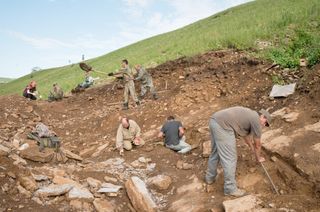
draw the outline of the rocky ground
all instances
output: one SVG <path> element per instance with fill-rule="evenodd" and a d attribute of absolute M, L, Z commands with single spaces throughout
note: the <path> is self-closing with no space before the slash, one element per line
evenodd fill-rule
<path fill-rule="evenodd" d="M 101 85 L 68 97 L 59 102 L 29 101 L 19 96 L 5 96 L 0 98 L 0 211 L 169 211 L 269 211 L 319 211 L 320 181 L 320 108 L 320 65 L 310 69 L 304 68 L 294 71 L 281 69 L 277 67 L 267 70 L 272 64 L 251 57 L 243 52 L 229 50 L 208 53 L 190 58 L 183 58 L 165 63 L 151 70 L 160 98 L 154 101 L 149 97 L 144 100 L 141 106 L 130 105 L 129 111 L 121 111 L 122 89 L 112 90 L 113 84 Z M 267 107 L 273 114 L 274 120 L 271 127 L 265 130 L 263 136 L 263 153 L 267 160 L 264 164 L 281 195 L 275 194 L 262 168 L 254 161 L 250 152 L 242 140 L 238 141 L 238 156 L 237 179 L 239 186 L 247 190 L 250 194 L 242 198 L 224 197 L 223 192 L 223 174 L 221 169 L 217 182 L 210 186 L 205 185 L 203 179 L 207 165 L 207 158 L 210 153 L 208 122 L 210 115 L 217 110 L 236 105 L 246 106 L 256 110 Z M 165 148 L 156 136 L 169 113 L 175 116 L 186 126 L 187 140 L 193 147 L 192 153 L 181 155 Z M 126 153 L 122 158 L 115 149 L 115 137 L 119 115 L 126 115 L 135 120 L 141 126 L 146 145 Z M 47 125 L 58 134 L 62 141 L 63 154 L 56 154 L 50 148 L 40 153 L 34 141 L 27 139 L 26 135 L 40 121 Z M 297 82 L 297 88 L 295 93 L 286 98 L 272 99 L 268 97 L 272 87 L 271 76 L 281 76 L 287 83 Z"/>

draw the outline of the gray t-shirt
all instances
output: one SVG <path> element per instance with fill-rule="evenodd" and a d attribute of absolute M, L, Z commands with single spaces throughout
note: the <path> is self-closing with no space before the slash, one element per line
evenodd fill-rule
<path fill-rule="evenodd" d="M 215 119 L 219 125 L 223 128 L 227 130 L 232 130 L 237 134 L 242 137 L 246 136 L 250 134 L 251 135 L 255 138 L 261 138 L 261 133 L 262 135 L 259 116 L 257 112 L 245 107 L 236 106 L 219 111 L 213 114 L 211 118 Z"/>
<path fill-rule="evenodd" d="M 165 135 L 165 144 L 168 145 L 175 145 L 179 144 L 180 137 L 179 136 L 179 127 L 182 127 L 182 123 L 179 121 L 171 120 L 166 122 L 161 129 L 161 133 L 162 131 Z"/>

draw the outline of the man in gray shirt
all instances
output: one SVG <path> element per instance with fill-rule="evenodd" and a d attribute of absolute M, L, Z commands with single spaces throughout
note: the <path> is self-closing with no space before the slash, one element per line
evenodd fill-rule
<path fill-rule="evenodd" d="M 209 126 L 211 134 L 212 152 L 209 158 L 207 173 L 205 177 L 206 184 L 211 184 L 215 181 L 217 174 L 217 166 L 220 159 L 220 161 L 224 171 L 224 195 L 241 196 L 245 195 L 245 191 L 237 188 L 235 176 L 237 160 L 236 139 L 236 135 L 243 137 L 247 144 L 254 153 L 257 161 L 262 162 L 266 160 L 260 155 L 261 149 L 261 126 L 269 126 L 271 119 L 270 114 L 265 110 L 260 110 L 259 113 L 248 108 L 237 106 L 219 111 L 213 114 L 209 122 Z"/>
<path fill-rule="evenodd" d="M 181 122 L 180 121 L 176 121 L 174 117 L 173 116 L 169 116 L 166 122 L 161 129 L 161 130 L 158 136 L 160 138 L 165 138 L 165 145 L 166 147 L 183 154 L 189 152 L 191 149 L 191 145 L 185 142 L 184 129 Z"/>

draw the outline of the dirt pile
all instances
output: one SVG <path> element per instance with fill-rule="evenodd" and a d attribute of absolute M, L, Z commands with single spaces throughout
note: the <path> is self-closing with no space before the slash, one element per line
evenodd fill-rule
<path fill-rule="evenodd" d="M 121 111 L 123 89 L 113 89 L 113 83 L 91 88 L 81 93 L 75 94 L 59 102 L 30 101 L 18 96 L 10 96 L 0 97 L 0 183 L 1 211 L 11 210 L 16 211 L 34 210 L 39 211 L 134 211 L 137 206 L 133 205 L 126 192 L 125 183 L 134 176 L 145 184 L 143 190 L 160 211 L 223 211 L 223 202 L 232 198 L 223 196 L 223 172 L 215 184 L 208 186 L 204 185 L 203 178 L 207 165 L 209 132 L 208 119 L 213 112 L 223 108 L 238 105 L 246 106 L 256 110 L 268 107 L 275 117 L 272 126 L 264 132 L 263 143 L 267 160 L 265 165 L 281 194 L 275 199 L 269 183 L 262 170 L 252 158 L 251 153 L 242 141 L 238 141 L 238 164 L 237 179 L 239 186 L 244 188 L 254 196 L 250 197 L 258 200 L 253 207 L 273 211 L 277 210 L 290 211 L 316 211 L 319 207 L 319 159 L 320 77 L 320 66 L 316 66 L 312 70 L 300 69 L 293 74 L 275 67 L 267 70 L 272 64 L 251 57 L 243 52 L 229 50 L 208 53 L 190 58 L 183 58 L 168 62 L 150 70 L 160 97 L 157 101 L 153 101 L 150 94 L 138 107 L 131 106 L 128 111 Z M 34 141 L 28 140 L 26 136 L 40 120 L 58 134 L 62 141 L 62 146 L 70 157 L 66 163 L 57 162 L 41 163 L 22 158 L 22 145 L 27 143 L 31 146 Z M 167 116 L 173 114 L 186 126 L 187 140 L 194 147 L 190 154 L 181 155 L 163 147 L 160 141 L 155 137 Z M 124 114 L 135 120 L 142 129 L 146 145 L 127 153 L 121 158 L 115 149 L 115 135 L 119 123 L 118 116 Z M 268 96 L 273 84 L 271 78 L 275 75 L 280 76 L 287 82 L 297 82 L 297 91 L 289 97 L 280 99 L 270 99 Z M 170 179 L 164 189 L 160 189 L 149 179 L 156 179 L 163 175 Z M 183 169 L 185 163 L 188 169 Z"/>

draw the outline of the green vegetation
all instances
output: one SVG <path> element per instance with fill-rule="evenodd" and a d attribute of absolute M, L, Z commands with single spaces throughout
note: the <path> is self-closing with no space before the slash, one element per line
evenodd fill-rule
<path fill-rule="evenodd" d="M 258 55 L 276 62 L 285 67 L 293 67 L 297 66 L 297 62 L 300 57 L 305 57 L 309 60 L 309 64 L 313 64 L 319 61 L 320 7 L 320 0 L 257 0 L 227 10 L 177 30 L 150 38 L 136 43 L 99 57 L 87 61 L 94 69 L 108 73 L 115 70 L 119 67 L 121 59 L 127 58 L 131 64 L 140 63 L 146 66 L 152 66 L 184 56 L 190 56 L 212 50 L 227 48 L 248 49 L 257 48 L 257 40 L 271 42 L 273 45 L 258 52 Z M 74 65 L 40 71 L 35 73 L 32 78 L 28 75 L 0 87 L 0 95 L 15 93 L 20 93 L 30 80 L 35 79 L 38 83 L 38 90 L 45 94 L 51 89 L 51 85 L 55 82 L 59 82 L 64 90 L 67 91 L 83 80 L 83 74 L 78 65 Z M 98 76 L 105 79 L 105 75 L 94 73 L 94 77 Z"/>
<path fill-rule="evenodd" d="M 8 78 L 1 78 L 0 76 L 0 84 L 3 83 L 7 83 L 13 80 L 14 79 Z"/>

